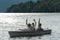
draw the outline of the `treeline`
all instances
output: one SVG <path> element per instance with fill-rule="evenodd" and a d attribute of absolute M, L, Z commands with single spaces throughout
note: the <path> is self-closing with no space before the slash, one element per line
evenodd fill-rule
<path fill-rule="evenodd" d="M 19 12 L 17 13 L 21 12 L 19 13 L 24 12 L 30 12 L 28 13 L 32 12 L 31 13 L 36 12 L 40 13 L 38 12 L 60 12 L 60 0 L 40 0 L 42 1 L 37 0 L 37 2 L 30 1 L 26 2 L 13 5 L 11 7 L 7 8 L 7 12 Z"/>

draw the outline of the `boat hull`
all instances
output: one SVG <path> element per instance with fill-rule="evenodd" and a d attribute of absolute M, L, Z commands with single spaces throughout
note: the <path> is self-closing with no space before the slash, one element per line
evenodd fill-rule
<path fill-rule="evenodd" d="M 27 37 L 38 36 L 49 34 L 51 34 L 51 30 L 46 30 L 42 31 L 37 31 L 33 32 L 35 31 L 31 32 L 26 32 L 14 31 L 9 31 L 9 34 L 11 38 L 14 37 Z"/>

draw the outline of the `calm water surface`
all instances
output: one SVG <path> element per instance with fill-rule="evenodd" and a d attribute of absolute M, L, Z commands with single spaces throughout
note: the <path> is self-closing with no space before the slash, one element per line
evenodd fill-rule
<path fill-rule="evenodd" d="M 60 14 L 44 14 L 40 15 L 42 14 L 36 15 L 37 14 L 33 15 L 27 15 L 13 14 L 0 14 L 0 40 L 60 40 L 60 30 L 59 32 L 60 28 Z M 25 20 L 28 19 L 29 21 L 28 22 L 32 23 L 34 18 L 36 19 L 36 23 L 40 17 L 41 18 L 42 28 L 44 29 L 48 29 L 46 28 L 51 29 L 52 29 L 52 34 L 51 35 L 47 35 L 34 37 L 28 38 L 24 37 L 20 38 L 21 37 L 17 38 L 9 38 L 9 36 L 8 31 L 13 30 L 14 31 L 15 30 L 27 28 L 26 23 L 25 25 Z M 37 29 L 37 26 L 36 27 Z"/>

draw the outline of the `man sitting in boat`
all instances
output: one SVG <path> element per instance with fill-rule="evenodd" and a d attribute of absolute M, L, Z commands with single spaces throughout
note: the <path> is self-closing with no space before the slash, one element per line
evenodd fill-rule
<path fill-rule="evenodd" d="M 33 20 L 35 23 L 32 23 L 31 27 L 32 26 L 33 27 L 33 31 L 35 31 L 35 26 L 36 28 L 36 22 L 34 18 Z"/>
<path fill-rule="evenodd" d="M 43 31 L 43 29 L 41 27 L 40 19 L 39 17 L 38 23 L 38 27 L 37 31 Z"/>
<path fill-rule="evenodd" d="M 35 23 L 35 24 L 33 22 L 32 24 L 28 23 L 27 22 L 28 20 L 26 18 L 26 22 L 27 26 L 29 31 L 35 31 L 35 26 L 36 26 L 36 22 L 34 18 L 33 20 Z"/>

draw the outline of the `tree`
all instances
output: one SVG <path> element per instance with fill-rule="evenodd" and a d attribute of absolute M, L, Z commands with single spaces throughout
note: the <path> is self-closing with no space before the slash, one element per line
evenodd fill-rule
<path fill-rule="evenodd" d="M 22 3 L 21 3 L 14 5 L 13 5 L 7 9 L 7 12 L 60 12 L 60 0 L 40 0 L 42 1 L 37 0 L 37 2 L 34 2 L 30 0 L 30 1 Z"/>

